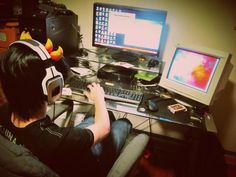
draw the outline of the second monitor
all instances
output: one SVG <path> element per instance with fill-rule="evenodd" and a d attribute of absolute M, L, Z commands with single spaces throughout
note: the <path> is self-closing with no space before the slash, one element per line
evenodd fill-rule
<path fill-rule="evenodd" d="M 160 86 L 183 96 L 192 100 L 196 101 L 205 105 L 211 105 L 216 96 L 218 91 L 222 89 L 226 83 L 231 70 L 232 66 L 230 62 L 231 56 L 229 53 L 217 50 L 196 46 L 189 46 L 185 47 L 183 46 L 177 45 L 174 49 L 172 56 L 169 61 L 165 64 L 163 73 L 160 82 Z"/>

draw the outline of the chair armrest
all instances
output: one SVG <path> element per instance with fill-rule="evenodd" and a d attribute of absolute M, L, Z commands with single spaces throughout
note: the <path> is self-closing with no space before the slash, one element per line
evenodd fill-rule
<path fill-rule="evenodd" d="M 147 145 L 149 140 L 149 136 L 145 134 L 139 134 L 133 138 L 127 145 L 123 150 L 113 165 L 107 176 L 108 177 L 122 177 L 126 176 L 142 155 Z"/>

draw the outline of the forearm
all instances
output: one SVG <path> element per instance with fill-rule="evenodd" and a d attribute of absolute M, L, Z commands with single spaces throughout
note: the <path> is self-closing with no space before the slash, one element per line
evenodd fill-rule
<path fill-rule="evenodd" d="M 105 129 L 106 127 L 109 131 L 110 127 L 110 122 L 108 112 L 106 106 L 106 104 L 104 100 L 97 100 L 99 101 L 95 102 L 95 123 L 98 123 L 103 125 Z"/>
<path fill-rule="evenodd" d="M 96 100 L 95 103 L 95 123 L 92 125 L 88 127 L 93 133 L 94 135 L 94 144 L 98 143 L 99 142 L 103 139 L 109 134 L 110 130 L 110 121 L 107 109 L 106 108 L 106 104 L 104 100 Z"/>

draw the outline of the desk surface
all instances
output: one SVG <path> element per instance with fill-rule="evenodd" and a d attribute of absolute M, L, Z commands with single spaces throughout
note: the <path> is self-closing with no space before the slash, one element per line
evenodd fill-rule
<path fill-rule="evenodd" d="M 202 117 L 195 119 L 186 119 L 177 118 L 179 119 L 162 116 L 161 116 L 157 114 L 151 114 L 147 112 L 143 111 L 145 112 L 138 111 L 138 107 L 139 105 L 121 102 L 119 102 L 112 100 L 106 100 L 107 107 L 109 110 L 113 110 L 122 112 L 139 116 L 143 117 L 171 123 L 200 129 L 205 130 L 216 133 L 216 130 L 214 122 L 212 117 L 208 115 L 207 117 Z M 107 63 L 111 63 L 110 59 L 105 58 L 105 56 L 100 57 L 95 54 L 91 53 L 93 54 L 89 54 L 89 56 L 85 57 L 79 57 L 80 60 L 86 60 L 90 62 L 91 62 L 90 68 L 91 68 L 96 71 L 102 66 Z M 147 68 L 147 61 L 142 61 L 144 62 L 134 64 L 131 68 L 136 69 L 143 71 L 159 72 L 159 68 L 151 68 L 151 70 Z M 80 102 L 88 104 L 93 104 L 88 102 L 86 98 L 82 95 L 81 94 L 73 93 L 72 96 L 63 96 L 63 98 L 69 99 Z M 98 80 L 96 76 L 95 74 L 95 76 L 87 78 L 90 82 L 92 81 L 96 81 Z"/>
<path fill-rule="evenodd" d="M 216 133 L 216 130 L 214 122 L 212 117 L 209 116 L 205 118 L 200 122 L 197 120 L 193 120 L 189 119 L 189 121 L 181 121 L 181 119 L 179 119 L 179 120 L 166 117 L 161 117 L 149 114 L 149 113 L 144 112 L 140 112 L 136 109 L 138 109 L 138 105 L 134 104 L 119 102 L 118 102 L 111 100 L 106 100 L 106 105 L 108 110 L 113 110 L 122 112 L 139 116 L 146 118 L 154 119 L 157 120 L 171 123 L 180 125 L 185 126 L 196 128 Z M 85 97 L 85 96 L 77 94 L 72 94 L 72 96 L 63 96 L 63 98 L 72 100 L 87 104 L 94 104 L 88 101 Z"/>

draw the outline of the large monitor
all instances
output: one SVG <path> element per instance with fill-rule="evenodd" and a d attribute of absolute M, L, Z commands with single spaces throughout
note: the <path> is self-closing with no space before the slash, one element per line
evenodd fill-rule
<path fill-rule="evenodd" d="M 177 45 L 174 49 L 173 53 L 171 54 L 172 58 L 166 62 L 162 75 L 160 82 L 160 86 L 190 99 L 196 101 L 205 105 L 211 105 L 217 92 L 223 87 L 228 79 L 229 74 L 231 70 L 230 67 L 232 66 L 230 62 L 231 55 L 228 53 L 216 50 L 200 47 L 195 46 L 189 47 L 185 47 Z"/>
<path fill-rule="evenodd" d="M 163 30 L 165 27 L 167 12 L 162 10 L 141 8 L 118 5 L 107 4 L 99 3 L 95 3 L 94 6 L 93 29 L 93 37 L 92 42 L 93 46 L 98 47 L 103 47 L 115 49 L 120 50 L 122 57 L 122 52 L 126 54 L 124 51 L 130 52 L 138 54 L 147 54 L 159 56 L 161 51 L 161 45 L 163 38 Z"/>

